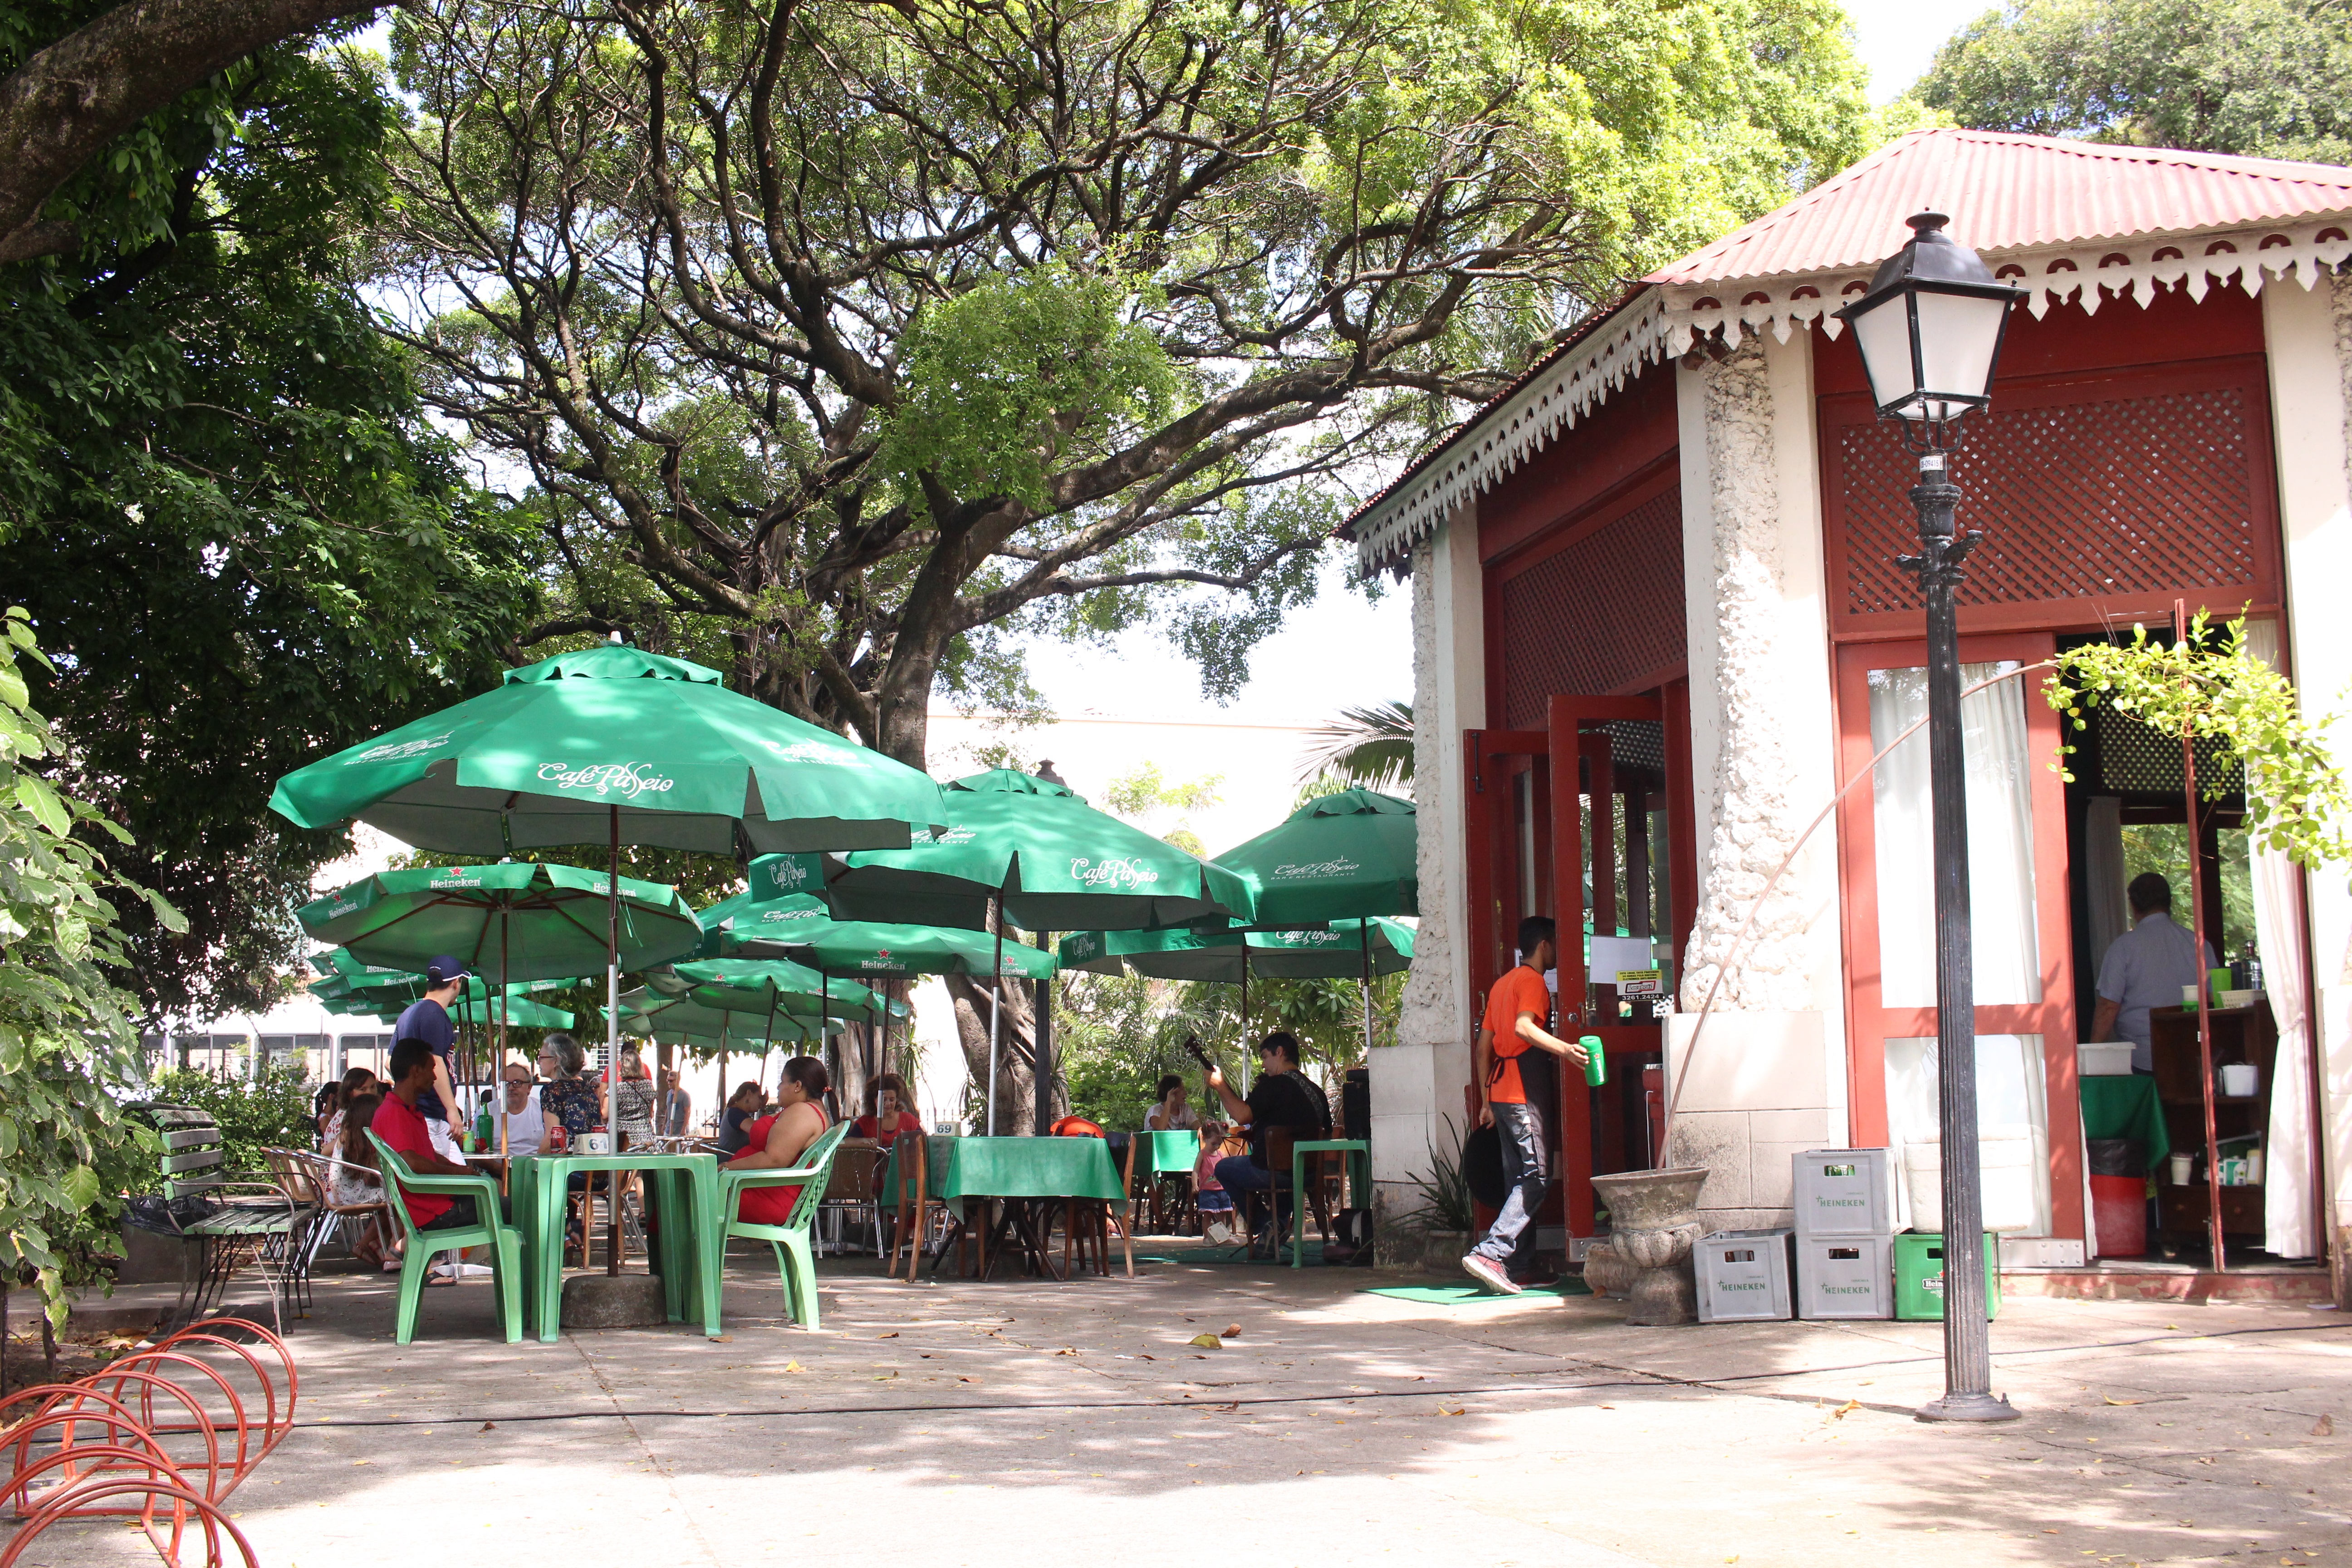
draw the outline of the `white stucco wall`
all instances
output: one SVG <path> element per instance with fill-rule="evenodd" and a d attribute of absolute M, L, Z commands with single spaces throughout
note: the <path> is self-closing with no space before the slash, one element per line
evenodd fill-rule
<path fill-rule="evenodd" d="M 2352 647 L 2341 628 L 2343 584 L 2352 580 L 2352 483 L 2347 480 L 2352 439 L 2352 285 L 2323 271 L 2310 290 L 2280 279 L 2262 292 L 2271 383 L 2284 552 L 2287 633 L 2294 679 L 2315 717 L 2352 711 Z M 2326 1184 L 2333 1208 L 2339 1283 L 2348 1278 L 2342 1248 L 2352 1224 L 2352 898 L 2340 868 L 2311 876 L 2312 954 L 2321 1040 Z M 2334 737 L 2339 751 L 2348 743 L 2341 730 Z"/>
<path fill-rule="evenodd" d="M 1418 1206 L 1411 1184 L 1430 1168 L 1430 1149 L 1449 1146 L 1463 1132 L 1461 1092 L 1470 1077 L 1473 1017 L 1467 961 L 1459 941 L 1468 915 L 1465 867 L 1458 847 L 1465 842 L 1463 731 L 1486 725 L 1483 595 L 1475 509 L 1465 506 L 1412 552 L 1411 582 L 1414 646 L 1415 799 L 1420 823 L 1418 847 L 1421 916 L 1395 1045 L 1375 1048 L 1370 1064 L 1373 1173 L 1384 1206 L 1392 1211 Z"/>
<path fill-rule="evenodd" d="M 1842 945 L 1834 826 L 1826 823 L 1796 847 L 1833 792 L 1835 752 L 1812 374 L 1813 335 L 1797 331 L 1786 341 L 1752 337 L 1728 358 L 1678 371 L 1696 815 L 1699 829 L 1700 902 L 1677 1015 L 1667 1026 L 1669 1083 L 1682 1079 L 1674 1158 L 1708 1165 L 1713 1173 L 1700 1202 L 1711 1220 L 1727 1226 L 1784 1221 L 1792 1153 L 1846 1140 Z M 1690 1055 L 1697 1010 L 1725 958 L 1731 958 L 1711 1016 Z M 1736 955 L 1731 944 L 1759 895 L 1766 902 Z M 1767 896 L 1767 881 L 1794 847 L 1796 856 Z"/>

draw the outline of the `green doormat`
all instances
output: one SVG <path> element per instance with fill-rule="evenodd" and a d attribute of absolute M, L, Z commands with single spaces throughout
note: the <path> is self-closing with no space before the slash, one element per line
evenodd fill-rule
<path fill-rule="evenodd" d="M 1449 1306 L 1497 1302 L 1514 1299 L 1507 1296 L 1491 1294 L 1474 1285 L 1454 1285 L 1371 1287 L 1361 1292 L 1428 1304 Z M 1593 1293 L 1580 1278 L 1563 1277 L 1552 1284 L 1527 1286 L 1522 1295 L 1588 1296 Z"/>

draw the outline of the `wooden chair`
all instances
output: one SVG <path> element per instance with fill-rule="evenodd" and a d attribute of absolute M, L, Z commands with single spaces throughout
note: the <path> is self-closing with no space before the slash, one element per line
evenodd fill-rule
<path fill-rule="evenodd" d="M 1198 1218 L 1192 1201 L 1192 1175 L 1201 1152 L 1200 1135 L 1194 1131 L 1137 1131 L 1129 1141 L 1123 1186 L 1129 1195 L 1129 1231 L 1139 1229 L 1147 1204 L 1153 1234 L 1180 1234 L 1188 1216 L 1197 1227 Z M 1144 1186 L 1136 1185 L 1139 1173 Z M 1166 1223 L 1172 1212 L 1172 1224 Z"/>
<path fill-rule="evenodd" d="M 1308 1172 L 1305 1193 L 1291 1193 L 1289 1184 L 1298 1140 L 1293 1130 L 1279 1126 L 1268 1128 L 1265 1150 L 1270 1172 L 1278 1184 L 1265 1191 L 1247 1193 L 1238 1206 L 1255 1254 L 1263 1230 L 1254 1215 L 1258 1205 L 1255 1200 L 1264 1199 L 1265 1224 L 1275 1231 L 1270 1257 L 1278 1262 L 1290 1228 L 1279 1226 L 1279 1196 L 1288 1193 L 1295 1202 L 1307 1201 L 1322 1238 L 1328 1242 L 1332 1232 L 1327 1193 L 1327 1165 L 1339 1157 L 1334 1152 L 1309 1152 L 1306 1157 Z"/>
<path fill-rule="evenodd" d="M 911 1152 L 902 1162 L 898 1192 L 898 1224 L 885 1275 L 895 1275 L 900 1247 L 909 1252 L 906 1279 L 914 1282 L 931 1221 L 939 1221 L 943 1234 L 948 1218 L 948 1206 L 930 1187 L 930 1135 L 908 1131 L 898 1135 L 898 1146 Z"/>
<path fill-rule="evenodd" d="M 834 1222 L 832 1240 L 819 1242 L 820 1249 L 841 1254 L 849 1250 L 842 1222 L 863 1215 L 876 1257 L 882 1255 L 878 1193 L 880 1144 L 875 1140 L 852 1136 L 843 1139 L 835 1158 L 822 1203 L 821 1219 L 828 1215 Z"/>

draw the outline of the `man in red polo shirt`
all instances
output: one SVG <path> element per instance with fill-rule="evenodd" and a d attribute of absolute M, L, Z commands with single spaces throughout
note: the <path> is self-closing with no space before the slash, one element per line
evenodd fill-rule
<path fill-rule="evenodd" d="M 1517 1279 L 1532 1264 L 1535 1217 L 1549 1186 L 1539 1116 L 1528 1103 L 1518 1060 L 1530 1048 L 1542 1049 L 1581 1065 L 1587 1055 L 1581 1047 L 1549 1033 L 1552 996 L 1543 976 L 1557 964 L 1556 923 L 1548 917 L 1531 916 L 1520 921 L 1517 943 L 1522 961 L 1495 984 L 1476 1037 L 1474 1077 L 1484 1100 L 1479 1123 L 1497 1128 L 1508 1194 L 1486 1238 L 1461 1260 L 1465 1272 L 1492 1292 L 1515 1295 L 1523 1289 Z"/>
<path fill-rule="evenodd" d="M 446 1159 L 436 1151 L 427 1120 L 419 1108 L 419 1099 L 434 1091 L 437 1058 L 428 1042 L 412 1038 L 396 1043 L 386 1068 L 392 1082 L 390 1091 L 376 1111 L 371 1128 L 385 1145 L 400 1153 L 415 1174 L 471 1174 L 469 1166 Z M 420 1232 L 463 1229 L 481 1223 L 472 1196 L 404 1193 L 402 1196 L 409 1215 Z M 452 1261 L 462 1262 L 463 1249 L 454 1249 Z"/>

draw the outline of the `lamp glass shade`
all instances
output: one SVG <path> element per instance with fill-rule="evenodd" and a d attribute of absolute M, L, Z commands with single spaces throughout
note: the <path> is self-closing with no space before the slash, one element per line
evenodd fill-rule
<path fill-rule="evenodd" d="M 1912 308 L 1916 316 L 1920 367 L 1919 387 L 1925 412 L 1906 416 L 1948 420 L 1987 402 L 2010 300 L 1921 288 L 1912 295 Z"/>
<path fill-rule="evenodd" d="M 1907 416 L 1916 405 L 1911 401 L 1919 385 L 1912 349 L 1911 321 L 1906 292 L 1888 292 L 1856 308 L 1849 319 L 1864 363 L 1874 405 L 1883 412 L 1899 405 Z"/>

